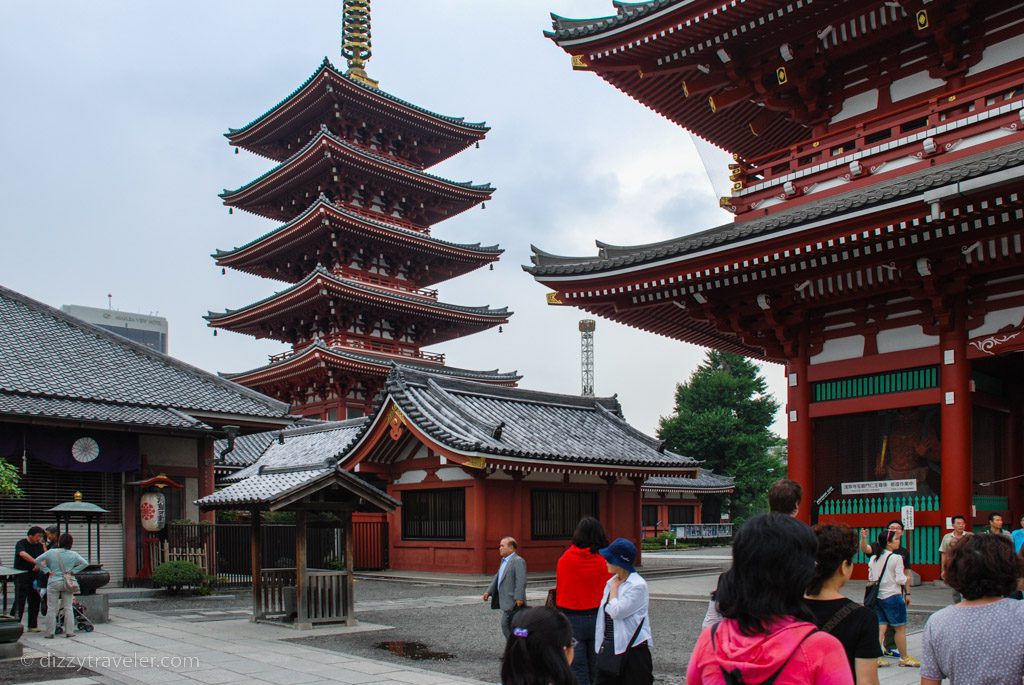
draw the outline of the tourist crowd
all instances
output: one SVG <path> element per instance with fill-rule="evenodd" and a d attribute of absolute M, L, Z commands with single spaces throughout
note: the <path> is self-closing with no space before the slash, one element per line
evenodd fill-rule
<path fill-rule="evenodd" d="M 1012 536 L 1002 529 L 1002 517 L 994 513 L 984 534 L 966 532 L 964 516 L 952 516 L 953 530 L 942 539 L 939 549 L 942 577 L 953 592 L 953 604 L 932 614 L 925 627 L 920 661 L 908 653 L 906 634 L 910 587 L 910 557 L 902 543 L 903 525 L 894 520 L 873 540 L 845 525 L 808 526 L 796 519 L 802 495 L 798 483 L 786 480 L 774 484 L 769 494 L 770 512 L 747 520 L 733 539 L 731 568 L 721 575 L 710 600 L 704 627 L 691 655 L 686 674 L 686 684 L 878 685 L 880 669 L 896 663 L 903 668 L 920 668 L 921 684 L 999 685 L 1024 681 L 1024 602 L 1020 601 L 1024 578 L 1024 523 Z M 509 600 L 500 605 L 507 641 L 501 668 L 502 685 L 652 685 L 652 635 L 647 584 L 634 567 L 638 550 L 631 541 L 620 538 L 609 543 L 600 521 L 587 517 L 579 523 L 571 545 L 558 561 L 555 586 L 543 607 L 525 607 L 525 581 L 519 586 L 518 568 L 525 579 L 525 560 L 513 566 L 503 563 L 484 599 L 505 588 Z M 868 581 L 863 605 L 847 598 L 841 591 L 851 578 L 858 550 L 868 555 Z M 502 540 L 502 558 L 509 556 L 506 540 Z"/>

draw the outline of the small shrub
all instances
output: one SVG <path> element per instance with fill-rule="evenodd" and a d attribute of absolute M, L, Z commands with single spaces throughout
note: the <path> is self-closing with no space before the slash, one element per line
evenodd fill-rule
<path fill-rule="evenodd" d="M 199 587 L 203 584 L 204 576 L 201 570 L 196 564 L 186 561 L 170 561 L 159 565 L 154 570 L 152 579 L 154 586 L 166 588 L 169 594 L 177 594 L 183 587 Z"/>

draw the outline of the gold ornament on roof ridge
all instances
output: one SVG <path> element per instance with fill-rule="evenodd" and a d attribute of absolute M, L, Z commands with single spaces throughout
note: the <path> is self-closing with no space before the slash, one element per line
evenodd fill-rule
<path fill-rule="evenodd" d="M 371 15 L 370 0 L 343 0 L 343 17 L 341 54 L 347 61 L 349 68 L 345 75 L 372 87 L 378 87 L 378 82 L 367 75 L 365 67 L 372 55 L 371 28 Z"/>

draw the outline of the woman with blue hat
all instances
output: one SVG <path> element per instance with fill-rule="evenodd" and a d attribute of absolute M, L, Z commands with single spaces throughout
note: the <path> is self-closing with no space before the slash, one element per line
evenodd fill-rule
<path fill-rule="evenodd" d="M 599 552 L 607 562 L 609 572 L 613 574 L 606 584 L 598 611 L 595 636 L 597 671 L 596 685 L 651 685 L 653 681 L 653 663 L 649 647 L 652 642 L 648 611 L 649 607 L 649 595 L 646 581 L 637 573 L 634 564 L 637 554 L 636 546 L 628 539 L 618 538 Z"/>

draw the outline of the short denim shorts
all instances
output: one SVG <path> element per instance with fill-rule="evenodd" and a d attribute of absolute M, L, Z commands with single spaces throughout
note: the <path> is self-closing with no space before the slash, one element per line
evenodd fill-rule
<path fill-rule="evenodd" d="M 876 604 L 875 609 L 879 625 L 889 625 L 895 627 L 906 625 L 907 621 L 907 615 L 906 604 L 902 594 L 897 594 L 884 599 L 879 600 Z"/>

